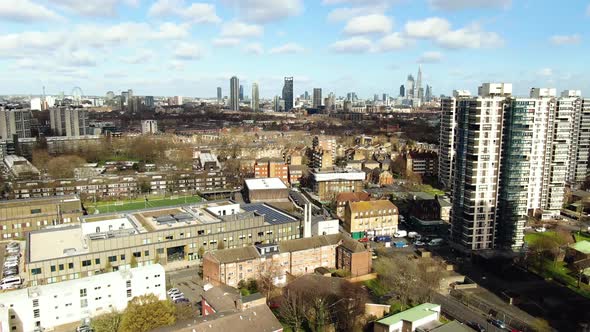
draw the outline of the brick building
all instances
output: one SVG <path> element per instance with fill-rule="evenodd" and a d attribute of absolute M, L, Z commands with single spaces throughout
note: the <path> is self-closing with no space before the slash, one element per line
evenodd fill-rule
<path fill-rule="evenodd" d="M 375 201 L 353 202 L 347 203 L 345 211 L 344 222 L 344 228 L 351 234 L 354 239 L 358 239 L 365 236 L 386 235 L 390 235 L 396 232 L 398 228 L 398 224 L 399 210 L 393 203 L 388 200 L 379 200 Z"/>

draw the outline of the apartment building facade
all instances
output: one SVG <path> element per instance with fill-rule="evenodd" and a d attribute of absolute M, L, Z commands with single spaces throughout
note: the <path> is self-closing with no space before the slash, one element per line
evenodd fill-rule
<path fill-rule="evenodd" d="M 88 111 L 82 108 L 60 107 L 50 109 L 50 121 L 51 129 L 55 136 L 84 136 L 89 134 L 89 126 Z"/>
<path fill-rule="evenodd" d="M 31 109 L 8 109 L 0 108 L 0 140 L 12 140 L 14 134 L 19 138 L 26 138 L 31 137 Z"/>
<path fill-rule="evenodd" d="M 7 323 L 10 329 L 6 331 L 25 332 L 40 330 L 50 330 L 63 325 L 77 323 L 111 311 L 123 311 L 133 297 L 144 295 L 153 294 L 161 300 L 166 300 L 166 284 L 164 268 L 159 264 L 147 266 L 96 275 L 81 279 L 65 281 L 59 284 L 37 286 L 0 293 L 0 306 L 9 309 L 5 312 L 6 317 L 0 317 L 0 321 Z"/>
<path fill-rule="evenodd" d="M 310 172 L 310 186 L 315 194 L 317 195 L 320 201 L 332 201 L 336 196 L 338 194 L 342 192 L 360 192 L 364 190 L 364 186 L 366 175 L 364 172 L 354 171 L 322 171 L 314 170 Z"/>
<path fill-rule="evenodd" d="M 398 228 L 399 210 L 390 200 L 377 200 L 375 201 L 357 201 L 359 202 L 349 201 L 346 206 L 343 225 L 346 231 L 349 232 L 354 239 L 359 239 L 366 236 L 391 235 L 395 233 Z"/>

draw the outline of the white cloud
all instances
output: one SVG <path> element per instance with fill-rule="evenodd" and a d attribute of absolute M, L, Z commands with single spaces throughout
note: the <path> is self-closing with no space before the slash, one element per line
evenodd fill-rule
<path fill-rule="evenodd" d="M 354 17 L 382 13 L 389 7 L 385 5 L 376 4 L 378 5 L 373 6 L 353 7 L 334 8 L 328 15 L 327 19 L 329 22 L 333 22 L 346 21 Z"/>
<path fill-rule="evenodd" d="M 138 5 L 138 0 L 48 0 L 63 9 L 80 15 L 92 17 L 98 16 L 103 17 L 113 17 L 117 15 L 117 7 L 121 5 L 136 6 Z"/>
<path fill-rule="evenodd" d="M 13 51 L 19 51 L 20 54 L 27 53 L 31 51 L 38 51 L 47 50 L 55 45 L 59 45 L 65 41 L 65 34 L 54 32 L 43 32 L 31 31 L 29 32 L 15 33 L 3 35 L 0 35 L 0 53 L 4 56 L 9 56 L 13 55 Z"/>
<path fill-rule="evenodd" d="M 431 8 L 439 10 L 443 10 L 452 11 L 468 9 L 480 8 L 484 8 L 493 9 L 493 8 L 506 9 L 510 7 L 512 3 L 512 0 L 428 0 Z"/>
<path fill-rule="evenodd" d="M 232 38 L 259 37 L 263 35 L 264 29 L 262 26 L 254 24 L 249 24 L 241 22 L 230 22 L 226 23 L 222 26 L 221 33 L 221 37 Z"/>
<path fill-rule="evenodd" d="M 451 28 L 451 24 L 445 19 L 437 17 L 432 17 L 423 20 L 413 21 L 408 21 L 405 25 L 405 31 L 408 36 L 415 38 L 424 38 L 428 39 L 437 37 L 448 32 Z"/>
<path fill-rule="evenodd" d="M 347 39 L 338 41 L 330 45 L 330 49 L 335 52 L 340 53 L 364 53 L 369 51 L 372 49 L 373 43 L 368 38 L 362 37 L 355 37 Z"/>
<path fill-rule="evenodd" d="M 574 34 L 572 35 L 555 35 L 551 37 L 550 38 L 550 42 L 555 45 L 570 45 L 579 44 L 581 41 L 581 36 L 578 34 Z"/>
<path fill-rule="evenodd" d="M 388 35 L 379 40 L 377 47 L 373 50 L 376 51 L 384 52 L 388 51 L 401 49 L 407 47 L 411 45 L 411 41 L 406 38 L 401 34 L 397 32 Z"/>
<path fill-rule="evenodd" d="M 270 52 L 272 54 L 290 54 L 301 53 L 305 51 L 305 48 L 298 44 L 294 43 L 288 43 L 271 49 Z"/>
<path fill-rule="evenodd" d="M 64 59 L 63 63 L 68 66 L 77 67 L 92 67 L 96 66 L 96 60 L 94 56 L 85 50 L 77 50 L 66 55 L 62 58 Z"/>
<path fill-rule="evenodd" d="M 437 51 L 431 51 L 427 52 L 424 52 L 417 60 L 418 63 L 437 63 L 441 61 L 443 57 L 442 53 L 441 53 Z"/>
<path fill-rule="evenodd" d="M 296 16 L 302 13 L 304 9 L 304 5 L 303 0 L 221 0 L 226 4 L 232 6 L 239 14 L 241 18 L 247 21 L 259 23 L 266 23 L 281 20 L 291 16 Z"/>
<path fill-rule="evenodd" d="M 380 33 L 383 34 L 390 32 L 392 28 L 393 24 L 392 20 L 388 17 L 384 15 L 378 14 L 372 14 L 363 16 L 355 17 L 349 20 L 344 29 L 344 33 L 349 35 L 370 34 Z"/>
<path fill-rule="evenodd" d="M 236 46 L 240 44 L 240 39 L 236 38 L 217 38 L 213 40 L 213 45 L 219 47 L 232 47 Z"/>
<path fill-rule="evenodd" d="M 192 3 L 188 8 L 184 0 L 158 0 L 149 8 L 148 15 L 152 17 L 164 17 L 177 16 L 193 23 L 218 23 L 222 21 L 217 15 L 215 5 L 206 3 Z"/>
<path fill-rule="evenodd" d="M 0 19 L 4 20 L 20 22 L 50 21 L 59 20 L 63 18 L 55 12 L 42 5 L 34 3 L 29 0 L 18 0 L 14 1 L 0 1 Z"/>
<path fill-rule="evenodd" d="M 155 54 L 153 51 L 146 49 L 141 49 L 143 50 L 138 50 L 135 54 L 121 58 L 121 61 L 130 64 L 140 64 L 148 62 L 154 58 Z"/>
<path fill-rule="evenodd" d="M 546 77 L 553 76 L 553 70 L 550 68 L 541 68 L 537 73 L 537 75 Z"/>
<path fill-rule="evenodd" d="M 436 43 L 442 47 L 453 49 L 466 48 L 472 48 L 476 49 L 481 48 L 494 48 L 503 46 L 504 41 L 497 33 L 482 31 L 479 25 L 473 23 L 473 25 L 463 28 L 457 30 L 449 31 L 441 35 L 436 38 Z"/>
<path fill-rule="evenodd" d="M 589 3 L 586 9 L 586 15 L 589 16 L 590 16 L 590 5 Z"/>
<path fill-rule="evenodd" d="M 245 52 L 249 54 L 260 55 L 264 53 L 264 50 L 261 44 L 259 43 L 254 43 L 247 45 L 244 50 Z"/>
<path fill-rule="evenodd" d="M 200 59 L 204 53 L 202 48 L 198 44 L 185 42 L 180 42 L 176 47 L 174 54 L 175 57 L 180 60 L 187 60 Z"/>

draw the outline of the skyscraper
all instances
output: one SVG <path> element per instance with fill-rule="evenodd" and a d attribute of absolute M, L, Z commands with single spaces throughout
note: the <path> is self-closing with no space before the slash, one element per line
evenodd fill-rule
<path fill-rule="evenodd" d="M 310 97 L 308 91 L 305 91 L 304 94 L 304 100 L 309 100 Z"/>
<path fill-rule="evenodd" d="M 424 99 L 425 97 L 425 101 L 430 102 L 432 99 L 432 89 L 430 85 L 426 85 L 426 89 Z"/>
<path fill-rule="evenodd" d="M 281 100 L 279 96 L 278 95 L 274 97 L 274 111 L 276 112 L 280 112 L 280 104 Z"/>
<path fill-rule="evenodd" d="M 282 96 L 285 104 L 285 109 L 283 109 L 287 112 L 292 110 L 293 108 L 293 92 L 294 86 L 293 77 L 285 77 L 284 80 L 284 84 L 282 92 Z"/>
<path fill-rule="evenodd" d="M 239 111 L 239 79 L 235 76 L 233 76 L 230 80 L 230 109 L 234 111 Z"/>
<path fill-rule="evenodd" d="M 257 83 L 253 83 L 252 86 L 251 109 L 255 112 L 259 111 L 259 88 Z"/>
<path fill-rule="evenodd" d="M 447 189 L 451 189 L 453 185 L 454 165 L 456 128 L 457 122 L 457 110 L 460 100 L 470 98 L 470 93 L 465 90 L 455 90 L 452 97 L 448 97 L 441 100 L 441 110 L 439 150 L 438 174 L 439 182 Z"/>
<path fill-rule="evenodd" d="M 422 86 L 422 78 L 421 65 L 419 65 L 419 67 L 415 83 L 413 97 L 422 100 L 423 90 L 421 94 Z"/>
<path fill-rule="evenodd" d="M 222 96 L 222 89 L 221 87 L 217 87 L 217 102 L 220 103 L 221 103 L 223 97 Z"/>
<path fill-rule="evenodd" d="M 26 138 L 31 137 L 31 119 L 32 117 L 30 109 L 5 109 L 0 106 L 0 140 L 12 140 L 14 134 L 19 138 Z"/>
<path fill-rule="evenodd" d="M 83 136 L 87 134 L 89 126 L 88 111 L 82 108 L 59 107 L 50 109 L 50 124 L 54 135 L 72 137 Z"/>
<path fill-rule="evenodd" d="M 570 162 L 568 176 L 568 183 L 574 188 L 578 189 L 585 181 L 588 174 L 588 165 L 590 149 L 590 99 L 583 99 L 580 97 L 580 102 L 578 107 L 576 107 L 573 117 L 572 128 L 571 132 L 572 140 L 569 156 Z M 563 92 L 567 95 L 575 95 L 580 96 L 579 90 L 575 93 L 569 92 Z"/>
<path fill-rule="evenodd" d="M 399 92 L 399 96 L 401 97 L 405 97 L 405 88 L 403 84 L 401 86 L 400 84 Z"/>
<path fill-rule="evenodd" d="M 243 101 L 244 99 L 244 92 L 243 85 L 239 85 L 239 101 Z"/>
<path fill-rule="evenodd" d="M 312 107 L 315 108 L 319 108 L 321 105 L 322 107 L 322 89 L 320 88 L 314 88 L 313 91 L 313 102 Z"/>
<path fill-rule="evenodd" d="M 405 91 L 406 99 L 410 99 L 414 98 L 414 90 L 415 84 L 413 76 L 411 75 L 412 74 L 408 75 L 405 87 Z"/>

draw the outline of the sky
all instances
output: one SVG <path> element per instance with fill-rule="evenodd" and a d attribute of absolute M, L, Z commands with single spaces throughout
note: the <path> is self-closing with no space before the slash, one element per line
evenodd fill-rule
<path fill-rule="evenodd" d="M 475 93 L 482 82 L 513 82 L 515 94 L 526 95 L 531 87 L 554 87 L 558 89 L 578 89 L 590 97 L 590 0 L 225 0 L 211 1 L 167 0 L 0 0 L 0 94 L 41 94 L 44 85 L 48 94 L 70 93 L 74 87 L 80 87 L 86 95 L 105 95 L 107 91 L 134 90 L 135 95 L 214 97 L 218 86 L 228 95 L 230 76 L 237 76 L 249 96 L 252 82 L 259 83 L 261 97 L 268 98 L 281 93 L 283 76 L 293 77 L 296 96 L 317 87 L 340 96 L 355 91 L 360 97 L 372 98 L 373 94 L 397 96 L 401 85 L 422 66 L 423 82 L 432 86 L 434 95 L 451 94 L 453 89 L 465 89 Z"/>

